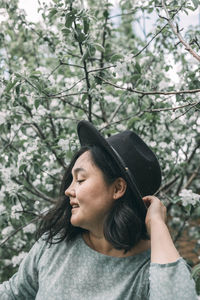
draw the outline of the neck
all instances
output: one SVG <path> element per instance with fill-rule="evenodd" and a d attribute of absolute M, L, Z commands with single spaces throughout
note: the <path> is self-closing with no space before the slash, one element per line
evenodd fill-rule
<path fill-rule="evenodd" d="M 86 242 L 90 247 L 98 252 L 105 254 L 109 254 L 114 248 L 105 238 L 103 234 L 97 234 L 92 232 L 88 232 L 85 237 L 85 240 Z"/>
<path fill-rule="evenodd" d="M 96 251 L 105 255 L 119 257 L 125 257 L 135 255 L 144 251 L 148 250 L 150 247 L 150 242 L 141 240 L 140 242 L 129 251 L 125 253 L 124 254 L 124 250 L 118 250 L 113 247 L 113 245 L 106 240 L 103 234 L 97 234 L 89 231 L 83 235 L 84 240 L 89 247 Z"/>

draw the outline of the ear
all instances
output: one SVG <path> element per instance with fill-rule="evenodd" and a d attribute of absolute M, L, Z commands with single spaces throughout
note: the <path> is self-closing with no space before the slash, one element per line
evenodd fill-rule
<path fill-rule="evenodd" d="M 114 190 L 113 197 L 114 199 L 118 199 L 123 196 L 126 190 L 127 186 L 127 184 L 125 180 L 121 177 L 120 177 L 116 179 L 114 183 Z"/>

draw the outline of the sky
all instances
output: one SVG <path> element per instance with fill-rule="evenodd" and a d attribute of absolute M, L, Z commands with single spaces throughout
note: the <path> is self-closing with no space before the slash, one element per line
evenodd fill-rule
<path fill-rule="evenodd" d="M 39 7 L 38 0 L 19 0 L 19 6 L 20 8 L 25 10 L 27 17 L 28 20 L 32 22 L 36 22 L 43 19 L 42 18 L 39 12 L 37 11 Z M 184 34 L 184 29 L 186 29 L 191 25 L 199 25 L 200 28 L 200 5 L 199 8 L 195 11 L 190 11 L 188 16 L 184 13 L 180 13 L 179 15 L 180 19 L 179 24 L 179 28 L 183 28 L 183 32 Z M 149 18 L 145 21 L 146 23 L 145 28 L 146 26 L 146 33 L 150 32 L 151 31 L 155 31 L 155 29 L 154 24 L 157 17 L 156 13 L 152 13 Z M 169 75 L 172 76 L 174 82 L 178 82 L 178 77 L 176 74 L 176 69 L 175 64 L 174 62 L 174 67 L 168 72 L 172 73 Z M 113 10 L 112 15 L 115 15 L 119 13 L 117 7 L 117 3 L 119 3 L 119 0 L 110 0 L 113 4 Z M 138 35 L 142 37 L 144 36 L 142 31 L 140 27 L 137 23 L 134 23 L 134 28 Z M 2 14 L 1 13 L 1 8 L 0 10 L 0 22 L 6 17 Z M 53 1 L 49 0 L 40 0 L 42 2 L 49 3 Z M 117 22 L 117 18 L 113 18 L 112 21 Z"/>
<path fill-rule="evenodd" d="M 40 18 L 40 16 L 37 11 L 38 7 L 39 7 L 38 0 L 19 0 L 19 7 L 25 10 L 27 15 L 28 20 L 33 22 L 37 22 Z M 200 6 L 198 11 L 197 9 L 195 12 L 191 11 L 190 12 L 188 16 L 184 13 L 181 13 L 180 16 L 180 27 L 187 27 L 190 25 L 198 25 L 198 23 L 200 27 Z M 149 30 L 151 30 L 151 26 L 153 26 L 153 19 L 156 17 L 152 15 L 152 19 L 151 17 L 149 21 L 147 21 L 147 25 L 149 28 Z M 115 0 L 111 0 L 111 2 L 113 2 L 115 10 L 117 6 L 116 3 L 120 1 Z M 50 0 L 41 0 L 41 2 L 49 3 L 52 1 Z"/>
<path fill-rule="evenodd" d="M 42 19 L 40 13 L 37 11 L 39 7 L 38 0 L 19 0 L 19 6 L 20 8 L 25 10 L 27 17 L 28 20 L 32 22 L 36 22 Z M 199 8 L 195 11 L 190 11 L 188 16 L 184 13 L 179 14 L 180 18 L 179 27 L 182 28 L 186 28 L 190 26 L 191 25 L 199 25 L 200 28 L 200 5 Z M 147 33 L 149 30 L 149 32 L 153 30 L 154 28 L 154 24 L 155 20 L 157 17 L 155 13 L 152 13 L 149 19 L 145 21 L 147 22 L 146 23 Z M 110 0 L 113 4 L 113 15 L 117 14 L 118 13 L 117 8 L 117 4 L 120 0 Z M 138 33 L 139 34 L 143 35 L 143 34 L 139 25 L 135 24 L 135 28 Z M 0 23 L 2 19 L 3 21 L 5 17 L 5 16 L 2 10 L 0 8 Z M 39 0 L 48 4 L 48 3 L 53 2 L 50 0 Z M 113 19 L 113 21 L 118 21 L 115 19 Z"/>

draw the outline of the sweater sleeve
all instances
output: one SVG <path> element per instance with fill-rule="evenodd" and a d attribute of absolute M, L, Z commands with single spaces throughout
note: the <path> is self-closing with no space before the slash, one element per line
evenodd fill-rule
<path fill-rule="evenodd" d="M 25 300 L 29 299 L 30 300 L 35 299 L 37 293 L 38 287 L 38 269 L 37 267 L 39 259 L 41 255 L 42 250 L 44 246 L 44 242 L 40 240 L 39 242 L 36 242 L 27 255 L 23 260 L 19 267 L 18 272 L 12 276 L 9 280 L 4 282 L 5 283 L 0 284 L 0 299 L 5 300 L 12 300 L 16 299 Z"/>
<path fill-rule="evenodd" d="M 197 295 L 196 293 L 194 280 L 191 277 L 190 271 L 188 266 L 183 258 L 179 258 L 176 262 L 164 264 L 151 263 L 150 268 L 150 300 L 175 300 L 173 299 L 180 300 L 197 300 Z"/>

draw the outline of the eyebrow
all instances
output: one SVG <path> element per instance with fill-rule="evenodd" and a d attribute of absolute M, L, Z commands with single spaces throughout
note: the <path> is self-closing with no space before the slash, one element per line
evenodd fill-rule
<path fill-rule="evenodd" d="M 76 175 L 80 172 L 85 172 L 87 171 L 83 168 L 79 167 L 79 168 L 74 169 L 74 174 L 76 174 Z"/>

